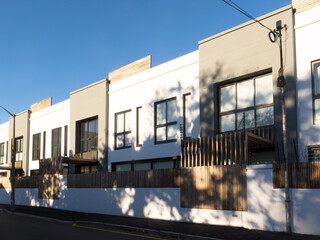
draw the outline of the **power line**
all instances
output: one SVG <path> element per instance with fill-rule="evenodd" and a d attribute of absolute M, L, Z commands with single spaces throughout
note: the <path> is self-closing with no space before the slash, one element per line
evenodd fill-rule
<path fill-rule="evenodd" d="M 243 9 L 231 0 L 228 0 L 231 2 L 225 1 L 227 0 L 222 0 L 222 1 L 230 6 L 244 15 L 253 20 L 257 23 L 259 24 L 270 31 L 273 32 L 273 30 L 266 26 L 256 19 Z"/>

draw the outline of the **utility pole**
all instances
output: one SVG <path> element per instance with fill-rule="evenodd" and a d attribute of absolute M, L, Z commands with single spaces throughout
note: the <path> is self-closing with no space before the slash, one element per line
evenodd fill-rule
<path fill-rule="evenodd" d="M 11 200 L 10 209 L 11 211 L 15 211 L 15 155 L 16 151 L 15 134 L 15 119 L 16 115 L 11 113 L 6 109 L 2 106 L 0 104 L 0 107 L 8 113 L 13 119 L 13 136 L 11 142 L 11 172 L 10 176 L 11 186 Z"/>
<path fill-rule="evenodd" d="M 283 140 L 283 144 L 285 167 L 285 196 L 286 218 L 286 230 L 289 234 L 292 232 L 291 213 L 291 209 L 290 190 L 289 183 L 288 164 L 287 141 L 286 124 L 285 101 L 285 93 L 284 89 L 286 82 L 283 72 L 284 72 L 283 61 L 282 38 L 282 30 L 287 28 L 286 24 L 283 27 L 280 19 L 276 24 L 276 29 L 270 32 L 269 33 L 269 37 L 270 41 L 274 43 L 279 37 L 280 59 L 280 68 L 278 73 L 277 86 L 278 88 L 279 86 L 281 100 L 282 110 L 282 128 Z"/>

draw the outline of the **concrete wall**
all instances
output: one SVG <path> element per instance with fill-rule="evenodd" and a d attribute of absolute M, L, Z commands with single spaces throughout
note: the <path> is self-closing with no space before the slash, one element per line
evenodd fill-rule
<path fill-rule="evenodd" d="M 180 188 L 126 188 L 82 189 L 68 189 L 66 185 L 66 177 L 61 176 L 60 189 L 60 200 L 42 200 L 38 199 L 38 189 L 16 189 L 16 204 L 20 205 L 48 207 L 60 209 L 94 213 L 127 216 L 197 223 L 233 226 L 272 231 L 285 231 L 286 227 L 285 220 L 285 206 L 284 202 L 285 196 L 283 189 L 273 189 L 272 174 L 272 165 L 261 165 L 257 166 L 252 166 L 247 168 L 247 198 L 248 210 L 244 212 L 234 211 L 209 210 L 182 208 L 180 206 Z M 291 193 L 293 208 L 293 231 L 299 233 L 320 235 L 319 223 L 320 219 L 320 211 L 319 207 L 320 197 L 320 189 L 291 189 Z M 0 189 L 0 203 L 6 204 L 10 204 L 10 190 L 4 189 Z"/>
<path fill-rule="evenodd" d="M 3 164 L 2 166 L 8 166 L 8 163 L 11 162 L 11 159 L 10 159 L 6 150 L 7 148 L 9 153 L 10 150 L 11 152 L 11 148 L 9 144 L 9 122 L 7 122 L 0 125 L 0 143 L 5 143 L 5 158 L 7 162 L 7 164 Z M 0 170 L 0 172 L 8 172 L 5 170 Z M 9 170 L 8 173 L 9 175 Z"/>
<path fill-rule="evenodd" d="M 306 146 L 309 145 L 320 144 L 320 123 L 314 123 L 312 95 L 312 77 L 311 62 L 320 59 L 320 34 L 318 34 L 320 31 L 320 6 L 308 10 L 295 15 L 295 24 L 296 46 L 296 60 L 297 82 L 298 121 L 299 143 L 299 147 L 301 159 L 307 160 L 307 151 Z"/>
<path fill-rule="evenodd" d="M 192 138 L 198 137 L 199 133 L 199 101 L 198 86 L 199 82 L 198 73 L 198 50 L 186 55 L 132 76 L 115 83 L 111 83 L 109 87 L 109 99 L 110 103 L 109 110 L 109 172 L 111 169 L 111 164 L 115 162 L 147 159 L 180 156 L 180 132 L 179 127 L 183 122 L 183 94 L 191 93 L 191 115 L 193 121 L 192 132 Z M 166 143 L 162 144 L 155 144 L 154 134 L 155 116 L 154 103 L 158 101 L 165 100 L 176 96 L 178 117 L 177 126 L 177 142 Z M 115 150 L 115 113 L 121 112 L 131 109 L 132 143 L 130 148 Z M 142 129 L 141 138 L 142 146 L 137 146 L 136 137 L 136 107 L 142 107 Z"/>
<path fill-rule="evenodd" d="M 76 125 L 77 121 L 78 121 L 94 117 L 98 117 L 98 156 L 99 162 L 98 167 L 100 171 L 104 170 L 106 166 L 108 157 L 107 156 L 107 148 L 108 144 L 107 140 L 108 128 L 108 80 L 105 79 L 70 93 L 70 154 L 71 156 L 76 153 Z"/>
<path fill-rule="evenodd" d="M 219 108 L 219 85 L 251 78 L 267 72 L 272 72 L 273 80 L 274 108 L 275 136 L 278 140 L 282 139 L 281 106 L 281 100 L 279 97 L 279 90 L 277 86 L 278 71 L 280 67 L 280 53 L 278 44 L 270 41 L 268 36 L 269 31 L 254 21 L 253 20 L 199 42 L 199 56 L 200 84 L 199 88 L 200 94 L 200 135 L 203 136 L 213 135 L 219 132 L 218 124 Z M 285 87 L 286 105 L 287 122 L 288 142 L 292 143 L 292 139 L 296 139 L 296 128 L 295 67 L 294 60 L 294 44 L 292 8 L 288 6 L 258 18 L 262 23 L 272 29 L 276 28 L 276 22 L 282 19 L 282 25 L 287 24 L 287 30 L 283 32 L 284 64 L 284 73 L 287 83 Z"/>
<path fill-rule="evenodd" d="M 70 110 L 70 100 L 66 100 L 46 108 L 30 114 L 30 135 L 29 142 L 30 140 L 29 157 L 29 175 L 31 170 L 39 169 L 39 159 L 35 160 L 32 160 L 33 139 L 33 135 L 39 133 L 41 134 L 40 149 L 40 158 L 43 159 L 43 140 L 44 136 L 43 132 L 46 132 L 45 158 L 51 158 L 52 144 L 51 146 L 52 138 L 52 129 L 56 128 L 61 127 L 61 155 L 64 155 L 64 139 L 65 135 L 64 128 L 67 124 L 68 128 L 68 138 L 67 146 L 69 150 L 69 138 Z"/>
<path fill-rule="evenodd" d="M 27 110 L 21 113 L 20 113 L 15 116 L 15 137 L 17 138 L 22 137 L 23 139 L 23 146 L 22 163 L 22 167 L 25 175 L 29 172 L 29 168 L 28 164 L 29 158 L 28 160 L 29 154 L 29 144 L 30 124 L 29 125 L 30 112 L 31 111 Z M 9 143 L 11 147 L 11 142 L 13 135 L 13 117 L 10 117 L 9 122 L 9 136 L 10 141 Z M 11 151 L 8 151 L 9 159 L 11 159 Z"/>

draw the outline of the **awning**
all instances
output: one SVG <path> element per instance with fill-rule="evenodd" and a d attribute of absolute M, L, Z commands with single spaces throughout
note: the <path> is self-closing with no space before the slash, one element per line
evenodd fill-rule
<path fill-rule="evenodd" d="M 70 157 L 62 157 L 62 163 L 73 164 L 81 165 L 96 164 L 98 163 L 98 160 L 96 159 L 85 159 Z"/>

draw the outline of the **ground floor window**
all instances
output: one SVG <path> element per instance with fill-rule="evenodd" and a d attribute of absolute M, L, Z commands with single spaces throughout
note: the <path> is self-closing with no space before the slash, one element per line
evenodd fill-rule
<path fill-rule="evenodd" d="M 161 158 L 156 159 L 138 160 L 132 161 L 120 162 L 112 163 L 112 171 L 117 171 L 115 172 L 124 171 L 129 171 L 150 170 L 162 169 L 175 168 L 180 168 L 180 164 L 181 164 L 180 160 L 180 156 L 175 157 Z"/>
<path fill-rule="evenodd" d="M 320 145 L 311 145 L 309 146 L 308 147 L 308 161 L 320 161 Z"/>

